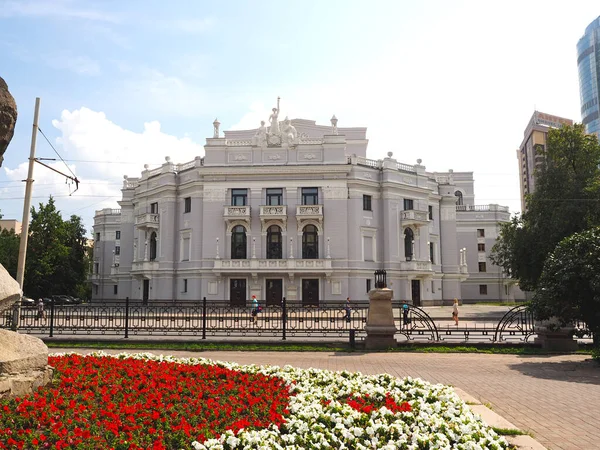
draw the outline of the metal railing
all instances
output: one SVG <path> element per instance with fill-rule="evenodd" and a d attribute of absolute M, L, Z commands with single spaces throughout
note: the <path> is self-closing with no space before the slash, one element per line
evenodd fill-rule
<path fill-rule="evenodd" d="M 147 305 L 138 300 L 128 300 L 113 303 L 70 305 L 57 305 L 50 303 L 43 317 L 39 317 L 37 308 L 21 308 L 19 331 L 23 333 L 46 335 L 50 337 L 63 336 L 112 335 L 127 338 L 131 336 L 197 336 L 203 339 L 214 337 L 257 337 L 282 339 L 305 337 L 349 338 L 353 344 L 355 338 L 364 339 L 368 313 L 368 302 L 353 302 L 349 307 L 345 303 L 333 302 L 312 306 L 283 299 L 281 305 L 262 306 L 261 311 L 254 316 L 251 304 L 234 306 L 228 301 L 209 301 L 205 298 L 199 301 L 181 302 L 153 302 Z M 424 309 L 405 302 L 392 301 L 394 321 L 397 330 L 396 337 L 411 342 L 464 342 L 527 343 L 536 333 L 533 315 L 526 305 L 520 305 L 511 309 L 496 323 L 479 323 L 471 321 L 459 326 L 432 318 Z M 0 317 L 0 328 L 11 328 L 13 311 L 7 310 Z M 575 334 L 580 338 L 593 338 L 584 323 L 577 323 L 575 327 Z M 379 274 L 380 282 L 385 282 L 385 274 Z"/>

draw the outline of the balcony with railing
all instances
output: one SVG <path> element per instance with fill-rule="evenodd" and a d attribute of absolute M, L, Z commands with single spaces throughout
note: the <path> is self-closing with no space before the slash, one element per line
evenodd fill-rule
<path fill-rule="evenodd" d="M 507 206 L 503 206 L 495 204 L 490 204 L 488 205 L 456 205 L 456 211 L 459 212 L 509 212 L 509 208 Z"/>
<path fill-rule="evenodd" d="M 402 226 L 414 226 L 418 227 L 426 225 L 429 223 L 429 211 L 413 210 L 405 210 L 401 212 L 401 218 Z"/>
<path fill-rule="evenodd" d="M 159 262 L 155 260 L 148 260 L 144 261 L 135 261 L 132 263 L 132 267 L 131 271 L 132 275 L 141 275 L 156 271 L 158 270 L 159 266 Z"/>
<path fill-rule="evenodd" d="M 251 211 L 251 206 L 224 206 L 224 216 L 225 220 L 250 219 Z"/>
<path fill-rule="evenodd" d="M 432 272 L 432 265 L 431 261 L 409 260 L 411 261 L 401 261 L 401 271 L 420 272 Z"/>
<path fill-rule="evenodd" d="M 332 269 L 332 259 L 261 259 L 253 258 L 251 259 L 218 259 L 214 261 L 213 272 L 220 274 L 223 273 L 240 273 L 244 272 L 259 273 L 271 273 L 275 272 L 288 273 L 330 273 Z"/>
<path fill-rule="evenodd" d="M 287 218 L 287 205 L 260 205 L 260 217 L 261 221 L 277 219 L 285 221 Z"/>
<path fill-rule="evenodd" d="M 323 218 L 323 205 L 296 205 L 296 213 L 297 219 L 314 219 L 318 220 Z"/>
<path fill-rule="evenodd" d="M 155 213 L 146 213 L 135 216 L 135 223 L 136 227 L 141 228 L 153 228 L 158 229 L 159 225 L 159 214 Z"/>

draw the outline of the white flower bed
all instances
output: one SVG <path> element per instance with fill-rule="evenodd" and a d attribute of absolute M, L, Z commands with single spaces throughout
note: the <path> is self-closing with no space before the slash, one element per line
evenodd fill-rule
<path fill-rule="evenodd" d="M 324 370 L 252 365 L 242 366 L 235 363 L 217 362 L 202 358 L 178 358 L 170 356 L 158 356 L 147 353 L 113 355 L 122 358 L 148 359 L 186 364 L 216 364 L 230 369 L 279 377 L 286 380 L 292 393 L 287 420 L 279 429 L 273 425 L 267 429 L 255 430 L 242 430 L 235 436 L 230 430 L 218 439 L 212 439 L 203 443 L 193 442 L 192 447 L 197 450 L 270 449 L 399 449 L 415 450 L 426 449 L 504 449 L 509 447 L 506 441 L 480 420 L 449 386 L 428 383 L 420 379 L 410 378 L 399 379 L 386 374 L 371 376 L 348 372 L 333 372 Z M 369 414 L 360 412 L 338 399 L 350 396 L 360 397 L 367 395 L 376 400 L 384 400 L 387 393 L 399 404 L 409 402 L 412 411 L 394 413 L 383 406 Z M 100 351 L 96 356 L 109 356 Z"/>

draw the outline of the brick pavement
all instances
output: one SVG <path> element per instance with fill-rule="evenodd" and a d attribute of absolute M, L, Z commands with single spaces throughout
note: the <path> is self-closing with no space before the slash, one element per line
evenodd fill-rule
<path fill-rule="evenodd" d="M 587 450 L 600 449 L 600 429 L 598 422 L 600 415 L 600 367 L 583 355 L 534 356 L 473 354 L 369 353 L 287 352 L 263 352 L 209 351 L 197 352 L 167 351 L 175 356 L 200 356 L 216 360 L 229 361 L 245 364 L 292 365 L 305 368 L 313 367 L 322 369 L 359 371 L 366 374 L 387 373 L 400 377 L 408 376 L 419 377 L 430 382 L 447 384 L 459 387 L 523 430 L 530 431 L 541 444 L 552 450 Z"/>

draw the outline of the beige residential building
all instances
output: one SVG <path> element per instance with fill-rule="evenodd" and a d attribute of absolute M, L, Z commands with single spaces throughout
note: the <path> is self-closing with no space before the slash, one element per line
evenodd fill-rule
<path fill-rule="evenodd" d="M 0 231 L 4 229 L 8 229 L 9 230 L 14 229 L 15 233 L 19 235 L 21 234 L 22 226 L 21 222 L 18 221 L 14 219 L 0 219 Z"/>
<path fill-rule="evenodd" d="M 559 128 L 565 125 L 573 125 L 573 120 L 536 111 L 535 110 L 524 132 L 524 138 L 520 146 L 517 150 L 517 157 L 519 162 L 519 166 L 521 201 L 521 209 L 524 213 L 526 209 L 526 196 L 534 192 L 536 183 L 535 177 L 536 173 L 544 159 L 543 153 L 546 148 L 546 142 L 548 131 L 552 128 Z"/>

